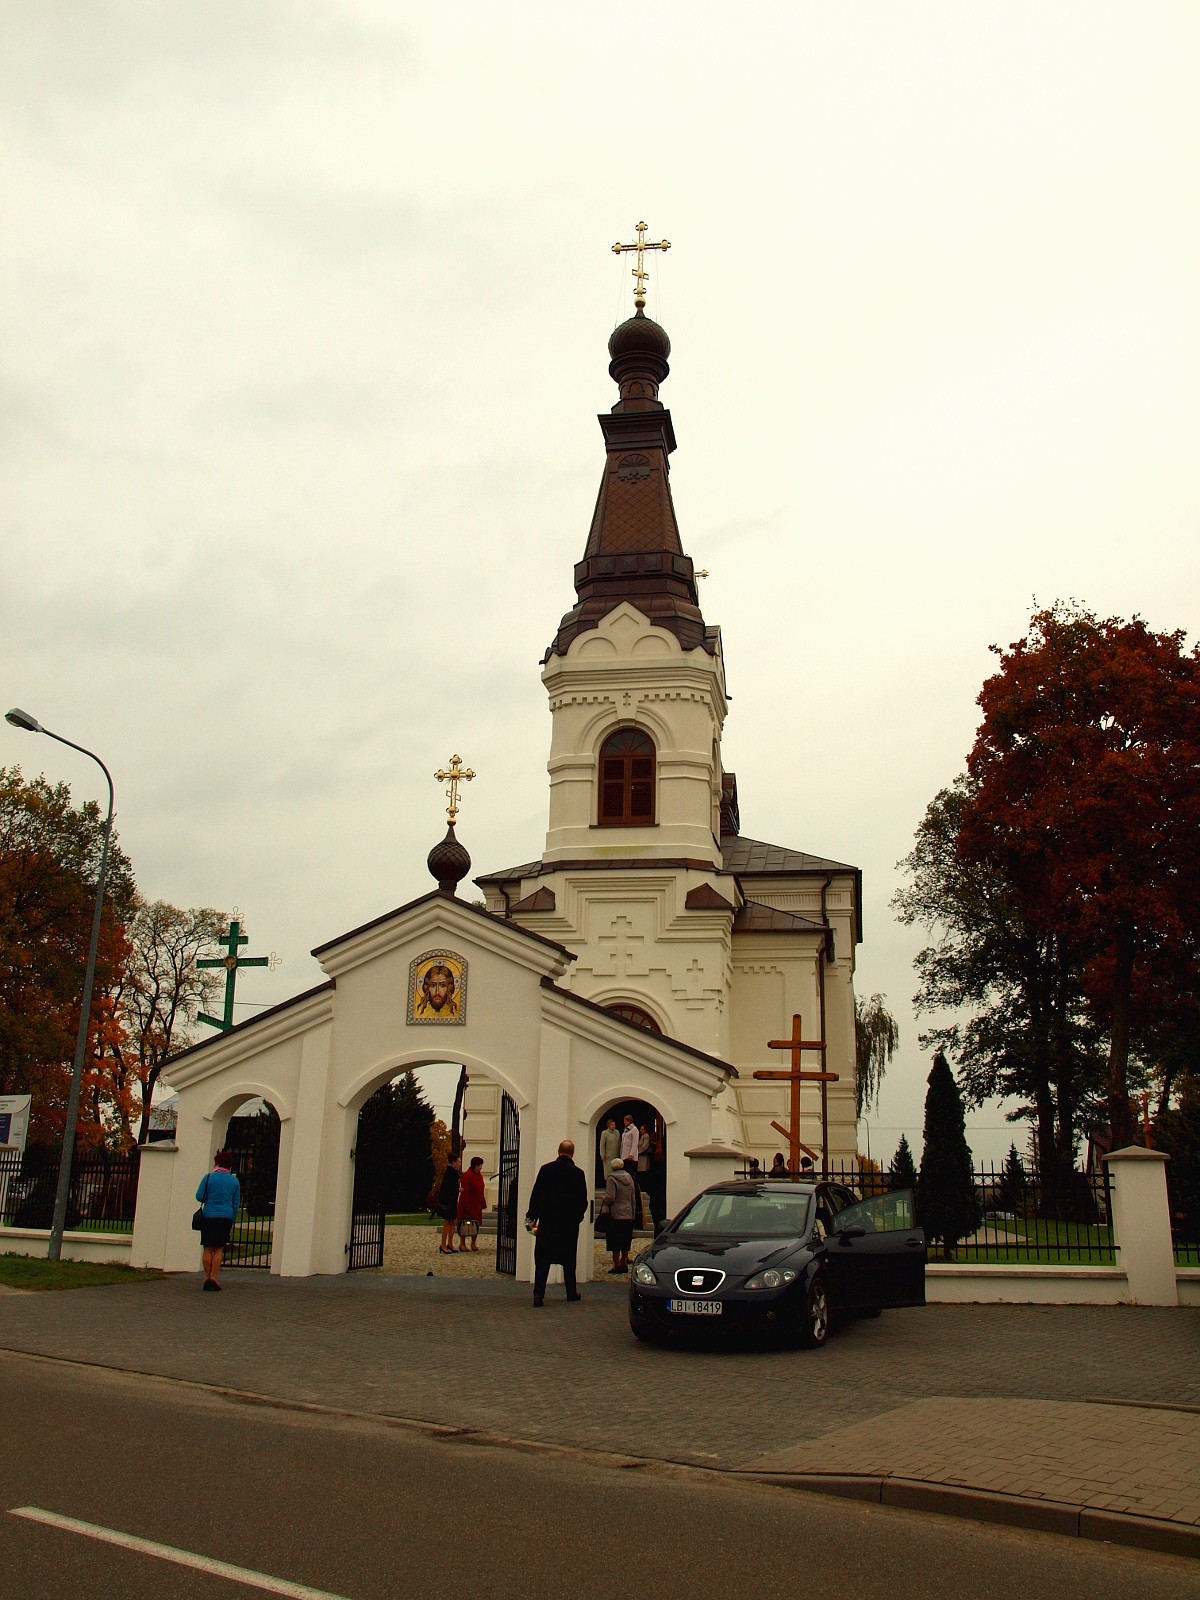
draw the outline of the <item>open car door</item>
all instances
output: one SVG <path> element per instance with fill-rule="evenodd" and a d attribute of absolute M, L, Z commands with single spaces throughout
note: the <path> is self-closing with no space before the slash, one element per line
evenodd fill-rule
<path fill-rule="evenodd" d="M 916 1227 L 912 1191 L 905 1189 L 873 1197 L 845 1207 L 831 1221 L 827 1250 L 833 1276 L 845 1283 L 842 1303 L 851 1310 L 925 1305 L 925 1242 L 923 1232 Z"/>

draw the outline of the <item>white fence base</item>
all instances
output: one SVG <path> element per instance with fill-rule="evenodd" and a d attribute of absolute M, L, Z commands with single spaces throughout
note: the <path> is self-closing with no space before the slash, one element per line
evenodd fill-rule
<path fill-rule="evenodd" d="M 926 1269 L 926 1301 L 930 1303 L 1089 1304 L 1113 1305 L 1136 1303 L 1126 1273 L 1117 1267 L 1014 1264 L 969 1264 L 928 1262 Z M 1179 1305 L 1200 1306 L 1200 1269 L 1185 1268 L 1176 1272 Z"/>
<path fill-rule="evenodd" d="M 113 1264 L 130 1265 L 132 1252 L 132 1233 L 109 1233 L 69 1230 L 63 1234 L 62 1259 Z M 46 1258 L 50 1237 L 50 1229 L 0 1227 L 0 1256 L 6 1253 Z"/>

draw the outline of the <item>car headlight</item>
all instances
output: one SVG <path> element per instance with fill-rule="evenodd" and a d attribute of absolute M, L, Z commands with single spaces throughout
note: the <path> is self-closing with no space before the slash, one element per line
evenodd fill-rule
<path fill-rule="evenodd" d="M 635 1283 L 645 1286 L 653 1286 L 658 1282 L 655 1274 L 648 1264 L 639 1262 L 633 1267 L 632 1278 Z"/>
<path fill-rule="evenodd" d="M 774 1289 L 783 1287 L 795 1281 L 797 1272 L 788 1268 L 769 1268 L 751 1277 L 744 1285 L 747 1290 Z"/>

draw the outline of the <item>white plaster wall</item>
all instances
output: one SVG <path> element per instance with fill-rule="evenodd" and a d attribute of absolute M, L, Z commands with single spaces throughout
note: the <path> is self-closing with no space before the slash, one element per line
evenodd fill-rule
<path fill-rule="evenodd" d="M 785 1138 L 770 1126 L 773 1118 L 786 1126 L 790 1119 L 790 1086 L 753 1079 L 754 1069 L 786 1070 L 790 1065 L 789 1052 L 769 1050 L 767 1041 L 791 1036 L 793 1013 L 802 1015 L 806 1039 L 820 1037 L 820 1007 L 817 963 L 824 945 L 822 933 L 805 934 L 734 933 L 732 952 L 730 1053 L 739 1075 L 730 1088 L 741 1118 L 743 1147 L 768 1165 L 777 1150 L 787 1151 Z M 846 993 L 852 1018 L 853 994 L 848 982 L 849 963 L 826 964 L 827 1068 L 839 1074 L 839 1082 L 827 1085 L 830 1163 L 853 1162 L 857 1151 L 856 1115 L 852 1024 L 847 1038 Z M 811 1083 L 801 1090 L 801 1139 L 820 1155 L 820 1089 Z M 801 1060 L 804 1070 L 820 1070 L 820 1054 L 806 1051 Z"/>
<path fill-rule="evenodd" d="M 577 956 L 561 983 L 603 1006 L 629 1000 L 648 1009 L 666 1036 L 727 1059 L 729 1036 L 727 995 L 730 975 L 730 913 L 686 910 L 685 901 L 688 891 L 706 882 L 733 905 L 738 895 L 733 880 L 715 872 L 662 867 L 623 871 L 585 870 L 552 872 L 522 886 L 526 893 L 543 886 L 551 889 L 556 899 L 555 911 L 520 914 L 513 920 L 564 944 Z"/>
<path fill-rule="evenodd" d="M 712 1100 L 726 1079 L 722 1068 L 572 1001 L 541 982 L 561 975 L 567 959 L 559 952 L 443 896 L 435 896 L 326 952 L 323 962 L 337 985 L 179 1059 L 168 1076 L 179 1097 L 176 1153 L 147 1188 L 145 1214 L 140 1193 L 135 1231 L 147 1244 L 146 1264 L 191 1271 L 199 1267 L 199 1239 L 190 1227 L 195 1191 L 223 1138 L 229 1113 L 251 1095 L 262 1095 L 277 1107 L 283 1127 L 272 1267 L 288 1276 L 345 1271 L 353 1188 L 352 1150 L 359 1110 L 376 1088 L 407 1068 L 431 1061 L 461 1060 L 479 1084 L 507 1090 L 517 1104 L 522 1131 L 517 1205 L 522 1218 L 538 1165 L 553 1158 L 561 1137 L 575 1137 L 614 1099 L 633 1094 L 661 1107 L 680 1128 L 668 1136 L 668 1193 L 672 1208 L 687 1198 L 686 1162 L 672 1163 L 672 1152 L 708 1142 Z M 461 1026 L 408 1025 L 406 1019 L 408 963 L 429 948 L 452 948 L 468 961 L 466 1022 Z M 518 1235 L 518 1271 L 531 1276 L 533 1240 L 521 1229 Z"/>

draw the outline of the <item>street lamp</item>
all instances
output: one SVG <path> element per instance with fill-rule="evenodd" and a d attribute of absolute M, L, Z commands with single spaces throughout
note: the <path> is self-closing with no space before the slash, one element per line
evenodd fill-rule
<path fill-rule="evenodd" d="M 69 1194 L 76 1126 L 100 927 L 113 812 L 113 785 L 111 775 L 103 762 L 92 752 L 40 725 L 34 717 L 19 708 L 13 708 L 6 713 L 5 719 L 10 725 L 30 732 L 41 733 L 86 755 L 100 766 L 108 783 L 109 801 L 86 972 L 81 1012 L 59 1171 L 57 1191 L 48 1250 L 48 1260 L 60 1260 Z"/>

